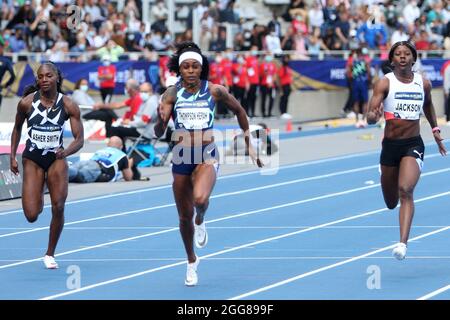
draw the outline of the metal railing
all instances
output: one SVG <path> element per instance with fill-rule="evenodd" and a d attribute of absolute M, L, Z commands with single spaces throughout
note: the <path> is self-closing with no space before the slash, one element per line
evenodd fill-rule
<path fill-rule="evenodd" d="M 284 51 L 274 56 L 290 55 L 295 60 L 315 60 L 338 59 L 348 59 L 351 53 L 351 50 L 329 50 L 325 51 L 320 51 L 316 54 L 304 53 L 293 51 Z M 20 61 L 41 62 L 48 61 L 52 53 L 34 52 L 22 52 L 18 53 L 6 53 L 3 55 L 10 57 L 14 63 Z M 84 53 L 70 52 L 64 53 L 64 57 L 63 61 L 53 61 L 56 62 L 86 62 L 94 60 L 100 60 L 100 55 L 94 51 L 82 52 Z M 160 56 L 166 55 L 169 53 L 161 51 L 163 52 L 156 52 L 152 54 L 148 52 L 124 52 L 119 58 L 119 60 L 128 61 L 148 60 L 151 61 L 156 59 Z M 450 59 L 450 55 L 448 51 L 444 50 L 430 50 L 428 51 L 418 51 L 418 54 L 421 59 L 441 58 Z M 369 50 L 368 54 L 371 59 L 378 58 L 387 53 L 378 50 Z M 214 57 L 216 53 L 212 51 L 207 51 L 202 53 L 208 57 Z M 247 51 L 234 51 L 233 55 L 242 54 L 247 54 L 251 52 Z M 258 51 L 257 55 L 263 55 L 267 53 L 267 51 Z"/>

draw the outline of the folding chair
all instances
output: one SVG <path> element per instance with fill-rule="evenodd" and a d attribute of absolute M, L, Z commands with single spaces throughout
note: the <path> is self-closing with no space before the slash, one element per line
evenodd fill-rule
<path fill-rule="evenodd" d="M 127 149 L 127 154 L 129 158 L 133 158 L 135 164 L 139 167 L 164 166 L 173 148 L 174 144 L 171 140 L 172 131 L 171 127 L 168 127 L 165 134 L 159 138 L 153 138 L 153 128 L 151 127 L 145 130 L 143 134 L 137 138 L 127 138 L 134 143 Z M 155 145 L 159 142 L 167 143 L 167 147 L 160 149 L 160 147 Z"/>

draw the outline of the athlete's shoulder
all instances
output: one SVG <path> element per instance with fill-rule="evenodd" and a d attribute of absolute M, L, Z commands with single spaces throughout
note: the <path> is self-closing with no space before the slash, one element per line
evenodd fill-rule
<path fill-rule="evenodd" d="M 424 90 L 430 90 L 432 89 L 432 85 L 431 81 L 422 74 L 420 73 L 414 73 L 417 74 L 418 79 L 422 81 Z"/>

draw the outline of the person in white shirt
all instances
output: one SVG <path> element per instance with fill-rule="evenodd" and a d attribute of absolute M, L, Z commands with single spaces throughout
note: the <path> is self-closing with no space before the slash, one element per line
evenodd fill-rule
<path fill-rule="evenodd" d="M 395 31 L 392 33 L 391 40 L 391 45 L 392 45 L 400 41 L 406 41 L 409 39 L 409 35 L 405 32 L 405 28 L 403 24 L 401 23 L 397 23 L 397 27 Z"/>
<path fill-rule="evenodd" d="M 94 99 L 88 94 L 89 86 L 88 80 L 83 78 L 77 81 L 75 85 L 75 89 L 71 97 L 73 101 L 79 105 L 80 106 L 93 106 L 95 103 Z"/>
<path fill-rule="evenodd" d="M 416 19 L 420 17 L 420 10 L 417 5 L 417 1 L 415 0 L 409 0 L 409 2 L 404 8 L 402 13 L 405 20 L 408 25 L 413 25 Z"/>

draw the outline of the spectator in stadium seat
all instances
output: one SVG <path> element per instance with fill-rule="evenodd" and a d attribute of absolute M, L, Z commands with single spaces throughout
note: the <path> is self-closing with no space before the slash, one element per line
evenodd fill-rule
<path fill-rule="evenodd" d="M 99 55 L 101 60 L 103 60 L 105 56 L 109 57 L 110 61 L 113 62 L 118 62 L 119 60 L 120 54 L 121 56 L 124 52 L 124 51 L 123 47 L 119 46 L 114 40 L 109 40 L 105 46 L 101 48 L 96 51 L 97 55 Z"/>
<path fill-rule="evenodd" d="M 88 80 L 83 78 L 80 78 L 76 83 L 74 89 L 74 91 L 71 96 L 72 100 L 80 106 L 92 106 L 95 104 L 95 100 L 88 94 L 89 86 Z"/>
<path fill-rule="evenodd" d="M 226 29 L 221 27 L 220 26 L 218 33 L 218 37 L 210 43 L 209 51 L 221 52 L 226 50 Z"/>
<path fill-rule="evenodd" d="M 17 27 L 19 27 L 25 31 L 27 30 L 30 25 L 34 22 L 36 16 L 33 9 L 31 5 L 31 1 L 30 0 L 26 0 L 14 16 L 8 23 L 6 26 L 6 29 L 13 29 Z"/>
<path fill-rule="evenodd" d="M 151 84 L 146 82 L 141 84 L 139 94 L 142 102 L 136 114 L 135 115 L 133 120 L 127 120 L 122 122 L 122 125 L 113 127 L 112 126 L 110 132 L 111 136 L 116 136 L 122 139 L 123 145 L 123 150 L 125 153 L 125 145 L 127 137 L 138 137 L 145 132 L 147 128 L 149 123 L 155 123 L 157 119 L 158 96 L 154 93 Z"/>
<path fill-rule="evenodd" d="M 24 40 L 24 36 L 23 31 L 21 28 L 17 27 L 11 35 L 9 39 L 9 49 L 10 47 L 11 52 L 16 53 L 24 51 L 28 48 Z"/>
<path fill-rule="evenodd" d="M 99 120 L 105 122 L 106 137 L 111 137 L 111 126 L 113 121 L 118 119 L 117 115 L 114 111 L 115 109 L 124 108 L 128 107 L 129 109 L 123 116 L 122 120 L 128 120 L 130 121 L 134 119 L 134 116 L 142 103 L 139 93 L 139 85 L 137 81 L 133 79 L 129 79 L 126 84 L 125 89 L 130 98 L 120 102 L 102 103 L 98 103 L 94 105 L 94 110 L 84 115 L 83 114 L 83 119 L 90 120 Z"/>

